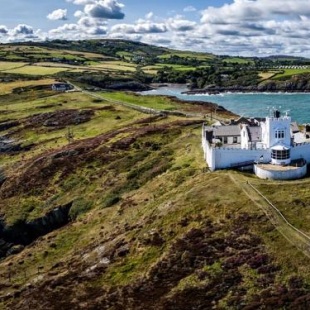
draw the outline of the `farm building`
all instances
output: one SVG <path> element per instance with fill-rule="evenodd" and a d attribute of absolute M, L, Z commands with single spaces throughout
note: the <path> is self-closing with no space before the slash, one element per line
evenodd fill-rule
<path fill-rule="evenodd" d="M 65 91 L 73 89 L 73 86 L 71 84 L 65 83 L 55 83 L 53 84 L 52 85 L 52 90 L 57 91 Z"/>

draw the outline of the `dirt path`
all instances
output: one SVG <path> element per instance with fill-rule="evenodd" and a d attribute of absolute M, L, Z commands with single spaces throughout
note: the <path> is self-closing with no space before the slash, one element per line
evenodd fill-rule
<path fill-rule="evenodd" d="M 253 203 L 263 211 L 275 227 L 291 244 L 295 246 L 303 252 L 306 256 L 310 258 L 310 237 L 292 225 L 276 207 L 265 197 L 260 193 L 256 187 L 243 177 L 235 175 L 231 173 L 229 175 L 232 181 L 239 187 L 240 187 Z"/>
<path fill-rule="evenodd" d="M 86 91 L 70 82 L 69 83 L 74 86 L 74 89 L 94 98 L 106 101 L 117 105 L 121 105 L 147 114 L 154 114 L 156 115 L 166 113 L 164 114 L 178 115 L 184 117 L 191 117 L 196 118 L 207 119 L 212 120 L 209 115 L 202 113 L 193 113 L 185 111 L 173 110 L 175 111 L 164 110 L 160 110 L 130 103 L 122 101 L 115 100 L 108 98 L 107 99 L 104 95 L 95 93 L 90 91 Z M 219 120 L 219 118 L 215 118 L 213 117 L 214 120 Z"/>

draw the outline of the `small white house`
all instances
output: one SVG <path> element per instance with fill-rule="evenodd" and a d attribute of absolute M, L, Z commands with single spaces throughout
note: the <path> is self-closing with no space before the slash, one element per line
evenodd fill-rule
<path fill-rule="evenodd" d="M 56 83 L 52 84 L 52 87 L 51 87 L 53 91 L 61 91 L 63 92 L 69 90 L 73 88 L 72 85 L 71 85 L 67 83 Z"/>
<path fill-rule="evenodd" d="M 305 134 L 300 132 L 296 123 L 291 123 L 291 117 L 287 114 L 282 116 L 279 110 L 273 110 L 272 114 L 263 119 L 255 118 L 247 119 L 243 118 L 226 125 L 225 124 L 213 126 L 203 126 L 202 133 L 202 144 L 204 152 L 204 157 L 211 171 L 219 169 L 245 167 L 253 166 L 254 172 L 260 177 L 274 179 L 291 179 L 303 177 L 307 172 L 307 162 L 310 162 L 310 141 Z"/>

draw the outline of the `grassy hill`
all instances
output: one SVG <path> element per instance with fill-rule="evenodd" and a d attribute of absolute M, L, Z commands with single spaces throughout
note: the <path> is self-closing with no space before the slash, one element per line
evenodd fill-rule
<path fill-rule="evenodd" d="M 52 92 L 51 85 L 59 78 L 58 74 L 34 75 L 1 72 L 0 97 L 0 282 L 0 309 L 185 309 L 301 309 L 309 304 L 310 273 L 308 252 L 300 247 L 293 235 L 285 234 L 260 205 L 257 197 L 245 190 L 245 183 L 250 182 L 272 201 L 293 225 L 310 235 L 310 227 L 307 222 L 309 197 L 308 193 L 309 179 L 290 182 L 276 182 L 261 180 L 252 175 L 233 171 L 209 172 L 204 161 L 200 142 L 202 121 L 210 122 L 209 116 L 216 106 L 211 103 L 182 102 L 172 97 L 140 96 L 130 92 L 92 91 L 77 87 L 72 92 Z M 228 111 L 218 108 L 216 116 L 229 119 L 237 117 Z M 11 62 L 5 61 L 4 70 L 15 70 Z M 128 67 L 132 64 L 122 60 Z"/>
<path fill-rule="evenodd" d="M 91 40 L 77 41 L 55 40 L 56 41 L 6 44 L 0 46 L 0 76 L 7 78 L 13 76 L 33 77 L 38 76 L 50 76 L 74 80 L 75 82 L 89 85 L 93 87 L 106 88 L 115 82 L 133 81 L 141 83 L 186 83 L 193 89 L 202 89 L 216 86 L 224 90 L 232 91 L 237 88 L 246 91 L 282 91 L 309 91 L 310 87 L 307 83 L 295 83 L 296 78 L 309 81 L 310 66 L 309 59 L 297 57 L 279 56 L 274 56 L 262 58 L 252 57 L 245 57 L 217 56 L 209 53 L 181 51 L 135 42 L 120 40 Z M 80 81 L 83 74 L 84 80 Z M 290 88 L 285 88 L 288 83 Z"/>

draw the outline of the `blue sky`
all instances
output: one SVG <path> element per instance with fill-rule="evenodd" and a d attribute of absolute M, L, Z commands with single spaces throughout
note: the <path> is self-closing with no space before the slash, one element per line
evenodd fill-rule
<path fill-rule="evenodd" d="M 310 57 L 310 46 L 308 42 L 310 37 L 310 6 L 308 0 L 198 0 L 157 0 L 151 1 L 133 0 L 8 0 L 0 9 L 0 42 L 4 43 L 27 40 L 63 39 L 114 38 L 134 40 L 152 44 L 187 50 L 203 51 L 218 54 L 225 54 L 246 56 L 278 54 L 297 55 Z"/>

